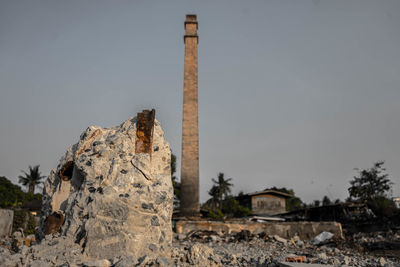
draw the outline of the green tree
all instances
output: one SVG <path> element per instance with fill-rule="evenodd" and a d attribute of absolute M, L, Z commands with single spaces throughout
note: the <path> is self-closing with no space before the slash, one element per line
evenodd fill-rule
<path fill-rule="evenodd" d="M 393 183 L 390 180 L 385 168 L 383 167 L 384 161 L 375 162 L 372 168 L 368 169 L 361 170 L 357 169 L 358 173 L 350 183 L 351 187 L 348 189 L 349 193 L 349 199 L 350 201 L 354 199 L 359 200 L 366 202 L 368 206 L 378 218 L 382 218 L 393 215 L 396 209 L 393 201 L 389 199 L 389 192 L 391 191 L 391 187 Z"/>
<path fill-rule="evenodd" d="M 42 183 L 41 179 L 45 178 L 45 176 L 41 176 L 41 174 L 39 170 L 39 166 L 41 165 L 37 165 L 33 167 L 29 166 L 29 173 L 22 171 L 24 174 L 24 176 L 19 175 L 19 184 L 20 182 L 23 186 L 27 186 L 28 188 L 28 192 L 34 194 L 35 186 L 41 183 Z"/>
<path fill-rule="evenodd" d="M 321 200 L 314 200 L 312 204 L 313 207 L 319 207 L 321 202 L 319 201 Z"/>
<path fill-rule="evenodd" d="M 27 201 L 29 201 L 35 199 L 41 199 L 41 195 L 40 194 L 36 194 L 34 195 L 30 193 L 27 193 L 23 192 L 19 186 L 12 183 L 5 177 L 0 177 L 0 208 L 8 208 L 17 206 L 22 204 Z"/>
<path fill-rule="evenodd" d="M 219 205 L 220 204 L 219 193 L 218 187 L 215 185 L 213 185 L 209 191 L 208 190 L 208 194 L 212 197 L 207 201 L 208 206 L 212 209 L 216 209 Z"/>
<path fill-rule="evenodd" d="M 224 173 L 219 173 L 216 179 L 212 178 L 213 184 L 211 188 L 207 193 L 212 197 L 202 205 L 202 209 L 207 209 L 209 212 L 209 217 L 215 219 L 220 219 L 226 217 L 242 217 L 246 216 L 250 213 L 249 209 L 240 205 L 238 201 L 235 197 L 231 196 L 232 178 L 225 179 Z M 240 193 L 243 195 L 243 192 Z"/>
<path fill-rule="evenodd" d="M 210 191 L 209 192 L 210 196 L 216 200 L 218 204 L 218 208 L 222 208 L 222 201 L 227 198 L 230 194 L 231 192 L 231 188 L 233 184 L 229 182 L 233 179 L 231 178 L 225 179 L 224 174 L 225 173 L 219 173 L 217 177 L 217 179 L 212 178 L 212 180 L 214 184 Z"/>
<path fill-rule="evenodd" d="M 24 193 L 19 186 L 13 184 L 5 177 L 0 177 L 0 208 L 5 208 L 20 205 L 24 200 Z"/>
<path fill-rule="evenodd" d="M 388 192 L 391 190 L 391 185 L 393 184 L 388 177 L 388 174 L 384 173 L 387 170 L 383 167 L 384 161 L 375 162 L 373 168 L 361 170 L 357 169 L 358 173 L 350 183 L 351 186 L 348 189 L 350 198 L 354 198 L 358 200 L 371 200 L 383 197 L 387 197 Z"/>
<path fill-rule="evenodd" d="M 249 208 L 241 206 L 238 201 L 238 200 L 235 199 L 235 197 L 230 196 L 223 200 L 222 210 L 223 214 L 228 215 L 232 217 L 244 217 L 250 214 L 250 212 L 251 212 Z"/>
<path fill-rule="evenodd" d="M 171 163 L 170 167 L 171 171 L 171 177 L 174 190 L 174 207 L 177 208 L 179 207 L 180 203 L 180 193 L 181 183 L 176 179 L 178 178 L 174 175 L 176 172 L 176 157 L 172 152 L 171 154 Z"/>
<path fill-rule="evenodd" d="M 324 196 L 322 200 L 322 206 L 325 206 L 332 205 L 332 201 L 330 200 L 328 196 Z"/>

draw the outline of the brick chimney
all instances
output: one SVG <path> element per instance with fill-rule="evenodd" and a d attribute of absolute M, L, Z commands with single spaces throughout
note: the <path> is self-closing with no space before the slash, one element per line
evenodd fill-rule
<path fill-rule="evenodd" d="M 198 37 L 197 33 L 198 25 L 196 15 L 186 15 L 184 43 L 185 43 L 184 86 L 183 111 L 182 134 L 182 146 L 181 169 L 181 190 L 180 213 L 184 216 L 198 216 L 200 212 L 199 197 L 199 147 L 198 124 L 198 72 L 197 55 Z"/>

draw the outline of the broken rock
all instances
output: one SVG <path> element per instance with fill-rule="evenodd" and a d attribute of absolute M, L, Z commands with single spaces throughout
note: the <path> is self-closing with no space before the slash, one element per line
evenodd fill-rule
<path fill-rule="evenodd" d="M 287 240 L 277 235 L 274 235 L 273 238 L 277 241 L 284 244 L 285 246 L 287 244 Z"/>
<path fill-rule="evenodd" d="M 59 165 L 53 170 L 45 183 L 42 214 L 37 233 L 38 239 L 43 239 L 46 234 L 60 234 L 65 237 L 80 245 L 84 254 L 90 259 L 110 259 L 120 255 L 134 254 L 137 259 L 148 254 L 156 257 L 169 255 L 172 236 L 171 223 L 173 192 L 170 174 L 170 159 L 171 153 L 169 145 L 164 139 L 164 134 L 158 121 L 154 119 L 154 110 L 139 113 L 140 127 L 136 117 L 126 121 L 119 126 L 108 128 L 92 126 L 83 132 L 78 143 L 70 147 L 60 161 Z"/>
<path fill-rule="evenodd" d="M 311 242 L 313 245 L 317 245 L 322 244 L 326 241 L 330 239 L 334 236 L 334 234 L 329 232 L 323 231 L 325 232 L 322 232 L 315 237 Z"/>

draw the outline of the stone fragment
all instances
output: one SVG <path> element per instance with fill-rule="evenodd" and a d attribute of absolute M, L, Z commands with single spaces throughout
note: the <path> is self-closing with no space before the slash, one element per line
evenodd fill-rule
<path fill-rule="evenodd" d="M 51 264 L 42 260 L 37 260 L 33 261 L 29 266 L 32 267 L 49 267 L 53 265 L 54 264 Z"/>
<path fill-rule="evenodd" d="M 222 266 L 222 264 L 220 263 L 215 262 L 212 258 L 214 254 L 214 253 L 213 249 L 202 244 L 196 243 L 189 248 L 188 259 L 189 264 L 197 266 Z"/>
<path fill-rule="evenodd" d="M 186 237 L 186 235 L 184 234 L 177 234 L 177 239 L 180 240 L 184 240 Z"/>
<path fill-rule="evenodd" d="M 138 264 L 138 262 L 135 256 L 133 255 L 129 255 L 124 257 L 120 260 L 118 261 L 113 265 L 116 267 L 127 267 L 134 266 Z"/>
<path fill-rule="evenodd" d="M 285 246 L 287 244 L 287 240 L 277 235 L 274 235 L 273 238 L 277 241 L 284 244 Z"/>
<path fill-rule="evenodd" d="M 170 266 L 170 264 L 167 258 L 158 258 L 157 261 L 156 261 L 159 266 L 160 267 L 165 267 Z"/>
<path fill-rule="evenodd" d="M 345 256 L 344 257 L 344 261 L 345 265 L 349 265 L 351 261 L 350 258 L 351 257 Z"/>
<path fill-rule="evenodd" d="M 24 243 L 25 238 L 24 236 L 23 229 L 19 229 L 19 230 L 13 233 L 12 238 L 12 250 L 14 251 L 18 251 L 19 247 L 23 245 Z"/>
<path fill-rule="evenodd" d="M 314 238 L 311 242 L 314 245 L 318 245 L 322 244 L 333 237 L 334 235 L 333 233 L 329 232 L 323 231 Z"/>
<path fill-rule="evenodd" d="M 105 259 L 101 259 L 103 260 L 88 261 L 83 263 L 84 266 L 87 267 L 107 267 L 111 266 L 111 265 L 110 261 L 109 261 Z"/>
<path fill-rule="evenodd" d="M 216 242 L 221 239 L 217 236 L 215 235 L 210 235 L 210 237 L 213 243 L 214 242 L 215 243 Z"/>
<path fill-rule="evenodd" d="M 380 257 L 379 260 L 380 267 L 381 265 L 382 267 L 386 265 L 387 261 L 382 257 Z"/>
<path fill-rule="evenodd" d="M 295 245 L 301 248 L 303 248 L 305 244 L 304 245 L 304 241 L 300 240 L 295 241 L 295 243 L 297 244 Z"/>
<path fill-rule="evenodd" d="M 123 257 L 132 252 L 137 259 L 147 255 L 169 258 L 172 238 L 171 218 L 172 214 L 173 191 L 169 167 L 171 154 L 169 145 L 164 139 L 164 135 L 159 122 L 154 118 L 155 110 L 140 112 L 137 118 L 132 118 L 115 127 L 107 128 L 92 126 L 86 129 L 77 143 L 69 148 L 61 159 L 57 168 L 53 169 L 45 183 L 42 213 L 37 233 L 38 241 L 47 235 L 56 233 L 59 237 L 54 241 L 50 236 L 45 251 L 53 247 L 70 255 L 76 255 L 67 250 L 75 243 L 81 248 L 76 253 L 86 256 L 90 261 L 108 259 L 112 259 L 118 256 Z M 62 238 L 66 238 L 65 242 L 58 242 Z M 157 151 L 152 149 L 158 147 Z"/>
<path fill-rule="evenodd" d="M 316 256 L 319 256 L 317 257 L 323 260 L 327 260 L 328 259 L 328 255 L 327 257 L 326 253 L 322 252 L 323 253 L 320 253 Z"/>

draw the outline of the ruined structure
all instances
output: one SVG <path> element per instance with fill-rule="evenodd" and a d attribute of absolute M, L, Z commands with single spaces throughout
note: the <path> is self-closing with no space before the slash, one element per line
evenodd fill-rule
<path fill-rule="evenodd" d="M 185 46 L 184 86 L 183 112 L 182 135 L 182 149 L 181 172 L 181 215 L 188 216 L 198 215 L 200 211 L 199 198 L 199 149 L 198 126 L 198 76 L 197 53 L 198 37 L 197 33 L 198 25 L 196 15 L 187 15 L 185 23 L 185 34 L 184 38 Z"/>
<path fill-rule="evenodd" d="M 58 234 L 70 243 L 80 246 L 83 256 L 92 259 L 108 259 L 121 255 L 133 254 L 136 259 L 145 256 L 169 258 L 171 243 L 171 221 L 173 192 L 171 180 L 170 159 L 170 146 L 164 139 L 164 135 L 159 122 L 155 120 L 155 111 L 146 110 L 116 127 L 106 128 L 91 126 L 82 134 L 78 143 L 70 147 L 62 158 L 57 168 L 53 169 L 45 184 L 42 214 L 37 235 L 39 239 L 43 239 L 45 235 Z"/>

